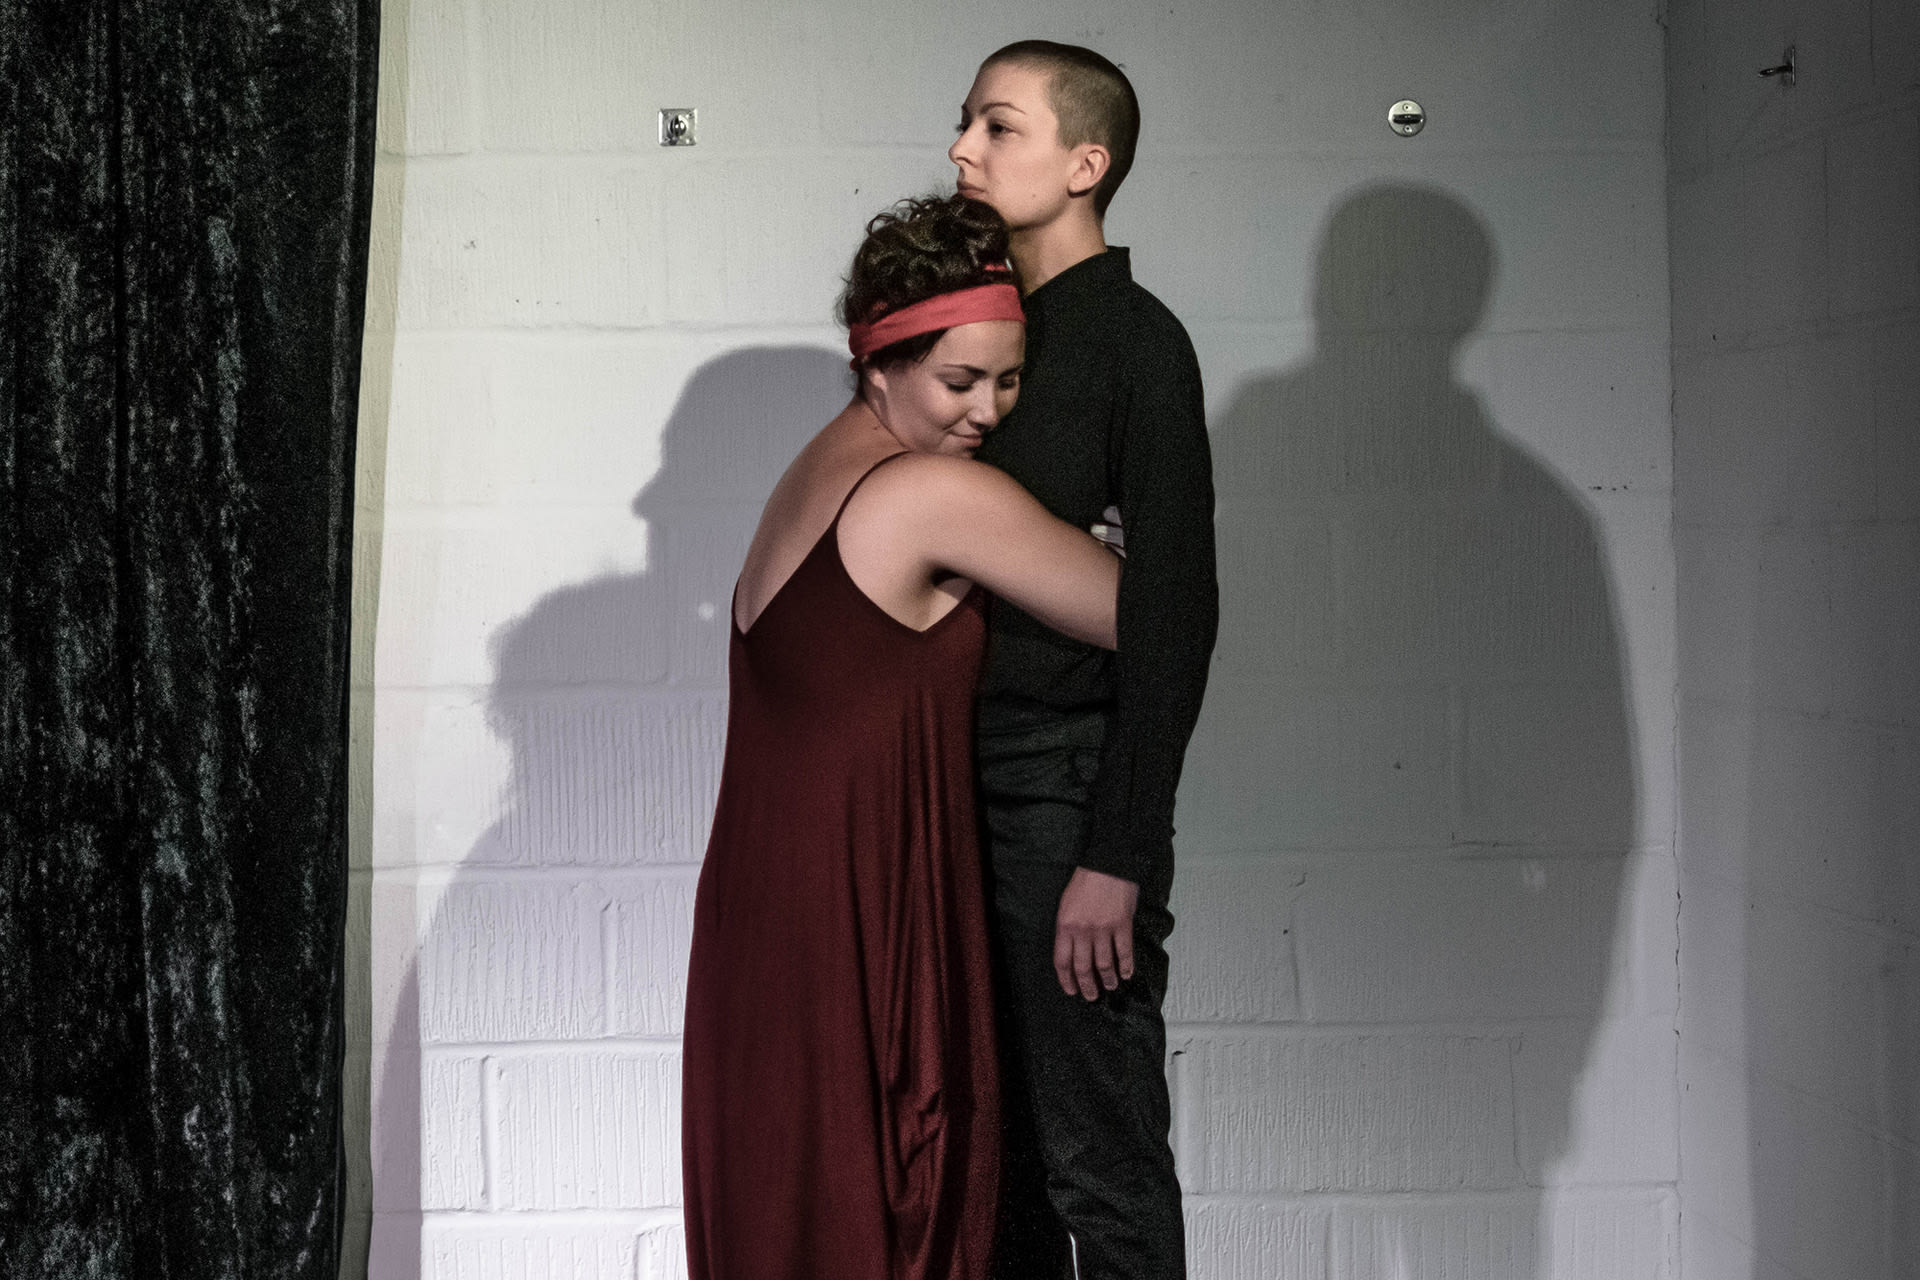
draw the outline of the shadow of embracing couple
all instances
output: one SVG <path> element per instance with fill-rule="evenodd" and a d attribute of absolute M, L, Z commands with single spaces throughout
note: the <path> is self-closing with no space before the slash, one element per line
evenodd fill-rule
<path fill-rule="evenodd" d="M 1614 605 L 1594 519 L 1571 486 L 1500 429 L 1454 371 L 1460 346 L 1480 323 L 1494 275 L 1493 239 L 1474 212 L 1433 188 L 1383 184 L 1346 195 L 1318 245 L 1314 351 L 1305 361 L 1232 387 L 1212 414 L 1223 617 L 1212 682 L 1183 788 L 1171 1040 L 1198 1059 L 1251 1024 L 1358 1023 L 1376 1050 L 1446 1041 L 1468 1023 L 1493 1056 L 1408 1052 L 1399 1074 L 1358 1071 L 1343 1080 L 1279 1079 L 1284 1090 L 1332 1089 L 1352 1119 L 1339 1151 L 1276 1155 L 1265 1181 L 1202 1149 L 1212 1133 L 1268 1116 L 1274 1143 L 1310 1145 L 1285 1119 L 1303 1108 L 1223 1096 L 1184 1114 L 1210 1117 L 1178 1138 L 1189 1192 L 1286 1197 L 1311 1190 L 1488 1192 L 1507 1260 L 1485 1274 L 1517 1280 L 1544 1272 L 1538 1216 L 1606 1001 L 1626 855 L 1634 842 L 1634 770 Z M 762 502 L 788 460 L 849 395 L 844 355 L 808 346 L 730 351 L 697 370 L 666 424 L 661 467 L 633 504 L 648 530 L 647 568 L 555 589 L 495 635 L 487 721 L 512 754 L 507 795 L 440 902 L 454 904 L 463 886 L 525 885 L 532 866 L 592 896 L 579 944 L 610 992 L 583 1034 L 670 1039 L 678 1030 L 692 867 L 703 849 L 724 724 L 728 599 Z M 448 1001 L 506 999 L 499 988 L 444 979 L 440 956 L 483 966 L 513 913 L 445 905 L 426 922 L 379 1089 L 378 1126 L 391 1132 L 446 1132 L 428 1113 L 458 1101 L 424 1085 L 410 1019 L 433 1054 L 434 1028 L 494 1025 L 487 1009 L 447 1012 Z M 608 1165 L 647 1154 L 677 1166 L 677 1151 L 592 1138 L 593 1154 L 553 1152 L 589 1130 L 631 1130 L 628 1119 L 575 1116 L 584 1129 L 533 1135 L 559 1172 L 526 1207 L 620 1209 L 677 1204 L 677 1176 Z M 422 1239 L 420 1212 L 436 1210 L 433 1141 L 384 1145 L 377 1275 L 442 1271 L 440 1242 Z M 1514 1094 L 1486 1114 L 1499 1134 L 1458 1133 L 1407 1114 L 1410 1103 L 1451 1107 L 1464 1088 Z M 1432 1275 L 1443 1235 L 1380 1227 L 1378 1275 Z M 1499 1080 L 1457 1080 L 1462 1060 L 1505 1074 Z"/>

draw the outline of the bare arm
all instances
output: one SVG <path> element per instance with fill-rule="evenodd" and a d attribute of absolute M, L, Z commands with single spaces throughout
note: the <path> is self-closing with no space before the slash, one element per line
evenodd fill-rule
<path fill-rule="evenodd" d="M 1075 639 L 1111 650 L 1116 644 L 1115 614 L 1122 561 L 1090 534 L 1054 517 L 1018 484 L 996 468 L 966 459 L 929 457 L 908 460 L 892 469 L 902 491 L 895 500 L 910 504 L 911 517 L 901 521 L 902 535 L 931 576 L 943 570 L 979 583 L 1042 622 Z"/>

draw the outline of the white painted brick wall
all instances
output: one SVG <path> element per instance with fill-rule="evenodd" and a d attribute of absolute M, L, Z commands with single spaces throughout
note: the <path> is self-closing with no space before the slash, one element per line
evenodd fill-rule
<path fill-rule="evenodd" d="M 1682 1272 L 1691 1280 L 1821 1277 L 1908 1280 L 1920 1259 L 1920 741 L 1920 175 L 1920 12 L 1913 4 L 1744 6 L 1729 0 L 1675 0 L 1669 5 L 1674 372 L 1674 500 L 1679 591 L 1681 986 Z M 1801 81 L 1790 90 L 1753 76 L 1797 45 Z"/>
<path fill-rule="evenodd" d="M 1176 11 L 1127 0 L 952 5 L 754 0 L 389 0 L 384 16 L 381 142 L 362 468 L 355 827 L 370 960 L 371 1227 L 373 1276 L 465 1280 L 680 1277 L 677 1052 L 692 901 L 724 736 L 726 595 L 761 501 L 785 461 L 846 395 L 831 302 L 864 220 L 889 201 L 951 180 L 942 154 L 977 57 L 1025 34 L 1093 43 L 1126 63 L 1144 100 L 1148 134 L 1108 230 L 1192 332 L 1207 380 L 1221 495 L 1223 638 L 1182 795 L 1169 1059 L 1194 1274 L 1207 1280 L 1667 1280 L 1678 1275 L 1673 811 L 1675 639 L 1670 487 L 1668 281 L 1660 33 L 1651 6 L 1531 5 L 1271 4 L 1216 0 Z M 1329 242 L 1335 212 L 1374 197 L 1399 210 L 1431 195 L 1493 245 L 1484 281 L 1430 244 L 1393 304 L 1415 327 L 1343 344 L 1321 326 L 1315 288 L 1367 298 L 1366 253 Z M 1879 427 L 1878 402 L 1816 361 L 1769 373 L 1813 416 L 1827 392 L 1850 396 L 1870 465 L 1827 451 L 1795 464 L 1830 480 L 1809 500 L 1756 469 L 1719 504 L 1846 505 L 1877 471 L 1883 502 L 1920 508 L 1920 486 L 1888 475 L 1920 449 Z M 1841 158 L 1850 201 L 1898 203 L 1865 119 Z M 1879 396 L 1920 399 L 1898 351 L 1878 339 L 1849 348 Z M 1801 315 L 1705 236 L 1694 249 L 1758 308 Z M 697 148 L 655 146 L 655 109 L 699 107 Z M 1488 302 L 1455 351 L 1422 337 L 1482 286 Z M 1412 143 L 1386 131 L 1386 106 L 1411 93 L 1433 120 Z M 1900 613 L 1863 575 L 1841 593 L 1861 616 Z M 1888 285 L 1860 269 L 1847 296 L 1878 306 Z M 1900 565 L 1911 547 L 1893 538 L 1858 558 Z M 1854 706 L 1869 693 L 1832 681 L 1821 696 Z"/>

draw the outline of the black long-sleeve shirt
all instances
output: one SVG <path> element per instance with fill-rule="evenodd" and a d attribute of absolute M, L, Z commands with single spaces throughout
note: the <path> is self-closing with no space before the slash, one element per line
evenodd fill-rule
<path fill-rule="evenodd" d="M 1067 854 L 1079 865 L 1144 883 L 1171 872 L 1174 800 L 1184 753 L 1199 713 L 1218 622 L 1211 469 L 1199 367 L 1185 328 L 1167 308 L 1132 279 L 1127 249 L 1110 248 L 1049 280 L 1027 296 L 1026 366 L 1016 408 L 986 439 L 976 455 L 1008 472 L 1056 516 L 1085 529 L 1111 504 L 1121 511 L 1127 553 L 1119 589 L 1117 654 L 1069 640 L 1005 602 L 995 601 L 980 694 L 979 722 L 982 735 L 1031 727 L 1050 718 L 1099 711 L 1106 719 L 1085 848 Z"/>

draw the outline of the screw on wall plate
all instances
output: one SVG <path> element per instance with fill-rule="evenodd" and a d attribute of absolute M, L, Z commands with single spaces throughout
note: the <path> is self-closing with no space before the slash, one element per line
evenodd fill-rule
<path fill-rule="evenodd" d="M 1788 46 L 1784 53 L 1782 65 L 1760 69 L 1758 73 L 1763 78 L 1779 77 L 1784 87 L 1793 87 L 1796 83 L 1796 46 Z"/>
<path fill-rule="evenodd" d="M 664 146 L 690 146 L 696 144 L 697 109 L 691 108 L 662 108 L 659 112 L 659 143 Z"/>
<path fill-rule="evenodd" d="M 1391 129 L 1396 133 L 1405 137 L 1411 137 L 1419 133 L 1424 127 L 1426 120 L 1424 109 L 1414 100 L 1403 100 L 1393 104 L 1389 111 L 1388 121 Z"/>

